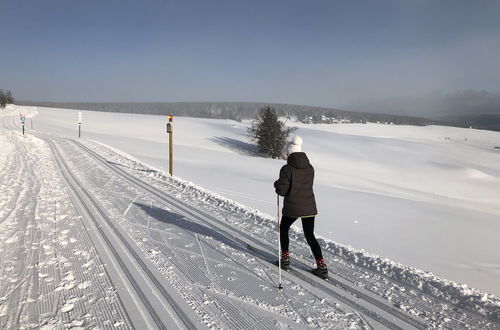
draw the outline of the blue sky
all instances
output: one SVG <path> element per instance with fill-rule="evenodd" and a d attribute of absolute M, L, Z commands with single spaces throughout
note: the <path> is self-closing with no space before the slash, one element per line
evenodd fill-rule
<path fill-rule="evenodd" d="M 421 0 L 365 1 L 258 1 L 114 1 L 46 0 L 42 1 L 0 0 L 0 88 L 12 90 L 15 97 L 22 100 L 73 101 L 231 101 L 272 102 L 328 106 L 344 106 L 362 99 L 421 95 L 437 91 L 451 92 L 464 89 L 500 91 L 500 1 Z"/>

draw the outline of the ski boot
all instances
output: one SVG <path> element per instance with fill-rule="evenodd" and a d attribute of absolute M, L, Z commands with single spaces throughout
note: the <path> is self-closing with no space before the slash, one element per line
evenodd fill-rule
<path fill-rule="evenodd" d="M 290 260 L 289 255 L 287 251 L 283 251 L 281 257 L 281 268 L 286 271 L 288 271 L 290 268 Z M 275 265 L 279 265 L 279 263 L 280 262 L 276 261 Z"/>
<path fill-rule="evenodd" d="M 317 276 L 323 279 L 327 279 L 328 277 L 328 270 L 326 265 L 323 259 L 318 259 L 317 262 L 317 267 L 316 269 L 312 269 L 312 273 Z"/>
<path fill-rule="evenodd" d="M 290 268 L 290 259 L 288 258 L 281 258 L 281 268 L 284 270 L 288 271 Z"/>

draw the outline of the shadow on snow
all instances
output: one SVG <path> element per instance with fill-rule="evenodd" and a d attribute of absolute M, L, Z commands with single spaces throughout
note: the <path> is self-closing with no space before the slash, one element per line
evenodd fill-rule
<path fill-rule="evenodd" d="M 135 202 L 133 203 L 151 217 L 163 223 L 176 226 L 181 229 L 197 234 L 212 238 L 234 249 L 255 256 L 253 257 L 263 258 L 260 256 L 256 255 L 249 250 L 247 244 L 237 239 L 232 239 L 225 236 L 219 232 L 209 227 L 189 219 L 182 215 L 168 211 L 158 207 Z M 268 253 L 270 260 L 272 260 L 273 254 Z"/>
<path fill-rule="evenodd" d="M 215 137 L 208 139 L 211 141 L 216 143 L 237 153 L 242 155 L 251 156 L 259 156 L 259 154 L 256 146 L 252 144 L 238 140 L 226 137 Z"/>

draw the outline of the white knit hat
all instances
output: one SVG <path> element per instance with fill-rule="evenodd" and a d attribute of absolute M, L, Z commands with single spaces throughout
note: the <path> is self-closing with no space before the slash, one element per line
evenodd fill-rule
<path fill-rule="evenodd" d="M 289 155 L 295 152 L 301 152 L 302 138 L 299 136 L 295 136 L 287 145 L 287 155 Z"/>

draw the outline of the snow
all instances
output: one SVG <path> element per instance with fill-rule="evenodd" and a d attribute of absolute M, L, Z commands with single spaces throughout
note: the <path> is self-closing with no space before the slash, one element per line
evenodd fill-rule
<path fill-rule="evenodd" d="M 353 283 L 399 309 L 424 320 L 429 327 L 456 326 L 469 319 L 476 326 L 492 327 L 491 323 L 475 319 L 462 309 L 448 309 L 448 304 L 475 311 L 492 319 L 499 319 L 500 301 L 492 294 L 498 294 L 500 268 L 495 254 L 500 244 L 495 236 L 498 232 L 499 194 L 496 190 L 500 176 L 500 153 L 493 147 L 500 145 L 500 135 L 492 132 L 432 126 L 424 127 L 367 124 L 333 125 L 298 125 L 304 147 L 316 169 L 315 190 L 320 210 L 315 231 L 340 283 Z M 366 317 L 329 296 L 321 295 L 293 277 L 285 276 L 283 297 L 275 298 L 275 289 L 271 283 L 276 274 L 258 258 L 237 246 L 227 237 L 202 224 L 178 218 L 176 209 L 139 191 L 105 169 L 96 167 L 69 142 L 57 142 L 58 147 L 85 187 L 106 209 L 109 215 L 176 292 L 207 327 L 218 327 L 223 320 L 226 326 L 243 327 L 256 316 L 262 324 L 286 327 L 293 323 L 315 327 L 342 326 L 361 327 Z M 46 305 L 40 328 L 120 326 L 127 328 L 136 323 L 137 315 L 124 316 L 124 310 L 130 311 L 130 304 L 116 302 L 124 289 L 95 238 L 87 219 L 77 212 L 68 198 L 68 190 L 55 167 L 46 142 L 29 134 L 23 138 L 18 132 L 7 131 L 0 134 L 0 160 L 5 166 L 0 186 L 5 193 L 0 200 L 2 212 L 0 255 L 14 255 L 24 242 L 30 254 L 19 262 L 28 269 L 36 256 L 43 260 L 35 272 L 44 290 L 39 299 Z M 248 233 L 258 241 L 271 242 L 275 237 L 276 198 L 271 185 L 284 161 L 259 157 L 246 137 L 247 122 L 185 118 L 174 118 L 175 163 L 173 179 L 164 172 L 168 148 L 164 117 L 83 111 L 83 144 L 116 165 L 163 191 L 226 222 L 242 233 Z M 27 112 L 36 132 L 75 136 L 77 111 L 10 106 L 0 117 Z M 307 264 L 312 260 L 300 228 L 294 227 L 291 234 L 293 257 Z M 15 276 L 6 291 L 16 292 L 29 287 Z M 16 264 L 6 262 L 0 269 L 0 277 L 5 278 L 17 270 Z M 0 318 L 13 314 L 0 299 Z M 28 295 L 28 322 L 37 300 Z M 42 236 L 40 242 L 23 233 Z M 32 223 L 27 214 L 33 214 L 38 223 Z M 29 202 L 38 195 L 36 208 Z M 104 302 L 105 314 L 99 308 Z"/>
<path fill-rule="evenodd" d="M 106 320 L 121 320 L 126 317 L 123 308 L 117 305 L 118 298 L 115 292 L 108 290 L 113 287 L 108 276 L 96 280 L 95 269 L 87 270 L 81 264 L 92 263 L 96 269 L 103 266 L 102 261 L 97 254 L 86 233 L 78 225 L 78 217 L 67 199 L 68 193 L 54 169 L 51 156 L 47 146 L 40 140 L 28 135 L 24 137 L 18 132 L 14 132 L 2 126 L 0 133 L 0 159 L 2 166 L 0 175 L 1 207 L 5 212 L 0 218 L 0 276 L 2 284 L 0 288 L 0 328 L 28 328 L 59 329 L 85 323 L 90 327 L 102 327 Z M 87 285 L 79 286 L 79 278 L 93 279 L 99 286 L 93 290 Z M 99 317 L 102 312 L 109 312 L 106 318 Z M 68 319 L 81 319 L 72 325 Z M 0 112 L 1 122 L 5 114 Z M 77 255 L 75 251 L 86 251 Z M 97 300 L 92 304 L 90 297 Z"/>
<path fill-rule="evenodd" d="M 354 246 L 433 273 L 493 293 L 500 294 L 500 266 L 496 251 L 500 250 L 500 241 L 496 237 L 500 229 L 500 189 L 500 153 L 493 148 L 500 145 L 500 133 L 481 130 L 434 126 L 423 127 L 374 124 L 323 124 L 311 125 L 288 122 L 300 128 L 297 132 L 303 139 L 303 146 L 316 170 L 315 189 L 319 212 L 315 232 L 325 239 Z M 214 192 L 267 214 L 276 214 L 275 196 L 272 185 L 283 162 L 256 156 L 246 134 L 249 122 L 240 123 L 236 121 L 174 117 L 174 174 Z M 111 146 L 155 168 L 166 170 L 168 165 L 168 141 L 165 128 L 167 117 L 83 111 L 82 133 L 84 137 Z M 34 121 L 37 129 L 71 136 L 77 135 L 77 111 L 46 108 L 24 108 L 26 113 L 39 112 Z"/>

